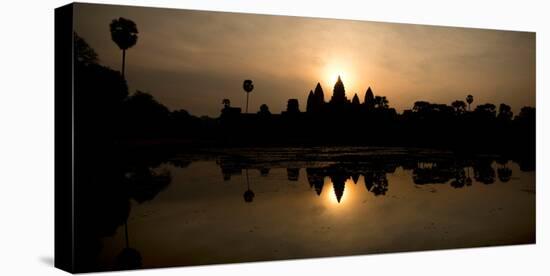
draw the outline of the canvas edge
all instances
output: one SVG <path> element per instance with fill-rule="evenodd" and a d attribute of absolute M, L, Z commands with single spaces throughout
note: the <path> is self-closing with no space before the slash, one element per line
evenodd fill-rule
<path fill-rule="evenodd" d="M 54 30 L 54 61 L 55 73 L 54 82 L 55 128 L 54 132 L 55 148 L 55 168 L 54 172 L 55 190 L 55 219 L 54 266 L 70 273 L 75 273 L 74 250 L 74 181 L 73 126 L 74 121 L 73 112 L 73 34 L 73 3 L 55 9 Z"/>

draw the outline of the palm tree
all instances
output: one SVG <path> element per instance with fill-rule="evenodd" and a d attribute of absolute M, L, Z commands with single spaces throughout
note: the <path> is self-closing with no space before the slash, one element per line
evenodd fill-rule
<path fill-rule="evenodd" d="M 254 88 L 254 86 L 252 80 L 244 80 L 243 85 L 243 89 L 245 90 L 247 97 L 246 103 L 246 107 L 245 112 L 248 113 L 248 108 L 249 94 Z"/>
<path fill-rule="evenodd" d="M 117 45 L 122 51 L 122 76 L 124 79 L 125 71 L 125 54 L 126 50 L 130 48 L 136 44 L 138 38 L 137 34 L 138 32 L 136 24 L 130 20 L 121 17 L 117 19 L 113 19 L 110 25 L 111 38 Z"/>
<path fill-rule="evenodd" d="M 472 102 L 473 104 L 474 98 L 472 95 L 469 95 L 466 97 L 466 101 L 468 104 L 468 111 L 471 111 L 470 106 Z"/>

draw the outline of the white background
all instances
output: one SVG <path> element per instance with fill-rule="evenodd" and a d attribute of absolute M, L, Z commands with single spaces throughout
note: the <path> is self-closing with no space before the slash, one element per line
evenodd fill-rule
<path fill-rule="evenodd" d="M 147 270 L 132 272 L 116 272 L 109 275 L 231 275 L 298 275 L 302 274 L 382 275 L 386 274 L 429 275 L 549 275 L 550 269 L 549 194 L 547 186 L 549 178 L 549 153 L 547 124 L 549 117 L 547 93 L 549 83 L 550 9 L 545 1 L 469 1 L 441 1 L 405 0 L 349 1 L 345 0 L 329 1 L 279 0 L 275 1 L 206 0 L 174 1 L 94 1 L 100 3 L 127 4 L 149 6 L 272 14 L 308 16 L 395 22 L 531 31 L 537 31 L 537 245 L 513 246 L 476 249 L 420 252 L 290 261 Z M 0 275 L 62 275 L 66 273 L 53 268 L 54 232 L 54 69 L 54 16 L 53 9 L 67 3 L 66 1 L 5 1 L 0 3 L 0 112 Z"/>

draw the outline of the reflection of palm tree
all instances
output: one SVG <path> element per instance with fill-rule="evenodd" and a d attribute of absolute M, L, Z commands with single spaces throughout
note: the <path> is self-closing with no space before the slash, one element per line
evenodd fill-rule
<path fill-rule="evenodd" d="M 249 95 L 252 91 L 254 88 L 254 86 L 252 80 L 244 80 L 243 84 L 243 88 L 245 91 L 247 96 L 246 101 L 246 106 L 245 113 L 248 113 L 248 109 Z"/>
<path fill-rule="evenodd" d="M 253 191 L 250 189 L 249 182 L 248 169 L 245 169 L 246 176 L 247 188 L 247 189 L 243 195 L 245 202 L 249 203 L 253 201 L 255 195 Z"/>
<path fill-rule="evenodd" d="M 472 102 L 473 104 L 474 99 L 472 95 L 468 95 L 466 98 L 466 100 L 468 104 L 468 111 L 471 111 L 470 105 L 471 105 Z"/>
<path fill-rule="evenodd" d="M 471 186 L 472 184 L 472 178 L 471 178 L 469 173 L 470 167 L 466 167 L 466 173 L 467 175 L 465 181 L 465 185 L 467 186 Z"/>
<path fill-rule="evenodd" d="M 110 25 L 111 37 L 112 39 L 122 51 L 122 76 L 124 79 L 125 71 L 125 54 L 126 50 L 130 48 L 136 44 L 138 39 L 137 34 L 138 32 L 136 24 L 132 21 L 121 17 L 118 19 L 113 19 Z"/>
<path fill-rule="evenodd" d="M 136 269 L 142 267 L 142 258 L 140 253 L 136 249 L 130 248 L 129 244 L 128 229 L 128 223 L 126 219 L 125 224 L 125 247 L 117 257 L 116 261 L 118 269 Z"/>

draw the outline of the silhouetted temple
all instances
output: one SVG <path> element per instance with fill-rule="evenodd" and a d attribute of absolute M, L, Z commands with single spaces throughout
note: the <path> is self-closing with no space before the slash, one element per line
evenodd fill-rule
<path fill-rule="evenodd" d="M 344 85 L 339 75 L 336 83 L 335 83 L 332 97 L 330 103 L 334 105 L 341 105 L 349 103 L 349 101 L 346 96 L 345 94 L 345 90 Z"/>
<path fill-rule="evenodd" d="M 332 97 L 328 103 L 324 101 L 324 94 L 320 83 L 317 83 L 314 91 L 310 89 L 307 99 L 306 113 L 331 112 L 342 112 L 345 107 L 353 107 L 355 111 L 361 106 L 363 106 L 365 110 L 371 110 L 375 108 L 375 97 L 370 86 L 365 93 L 363 105 L 360 101 L 359 96 L 356 92 L 350 102 L 345 93 L 345 87 L 340 76 L 339 76 L 334 86 Z M 379 97 L 379 101 L 384 102 L 385 100 L 385 106 L 383 103 L 379 106 L 386 109 L 387 105 L 387 101 L 385 97 Z"/>

